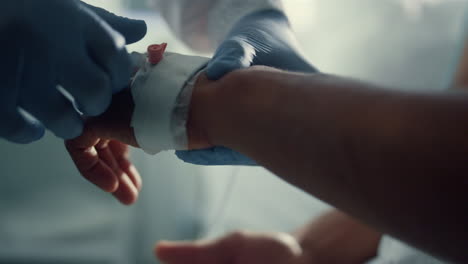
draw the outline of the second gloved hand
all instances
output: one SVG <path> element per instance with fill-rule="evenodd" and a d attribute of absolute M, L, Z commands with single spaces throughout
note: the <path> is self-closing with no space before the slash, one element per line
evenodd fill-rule
<path fill-rule="evenodd" d="M 231 71 L 256 65 L 268 66 L 284 70 L 312 73 L 317 71 L 313 66 L 309 64 L 301 54 L 287 18 L 282 12 L 274 10 L 267 10 L 254 13 L 243 18 L 238 22 L 218 49 L 214 57 L 209 64 L 206 72 L 209 78 L 213 80 L 218 80 Z M 256 165 L 255 161 L 235 151 L 222 147 L 216 147 L 211 149 L 191 151 L 176 151 L 178 157 L 186 162 L 202 165 Z"/>
<path fill-rule="evenodd" d="M 124 44 L 139 41 L 146 33 L 146 24 L 142 21 L 133 20 L 117 16 L 102 9 L 91 6 L 77 0 L 28 0 L 24 1 L 4 0 L 0 12 L 0 52 L 2 53 L 0 65 L 0 119 L 2 123 L 0 130 L 0 137 L 16 143 L 29 143 L 42 137 L 46 128 L 62 138 L 68 139 L 80 135 L 84 126 L 81 117 L 72 104 L 56 86 L 60 85 L 72 97 L 85 115 L 94 116 L 104 112 L 110 103 L 113 93 L 127 87 L 131 72 L 131 62 Z"/>

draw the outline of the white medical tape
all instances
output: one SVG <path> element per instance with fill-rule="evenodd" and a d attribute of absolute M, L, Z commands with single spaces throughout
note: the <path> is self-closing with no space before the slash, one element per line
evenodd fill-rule
<path fill-rule="evenodd" d="M 190 102 L 185 96 L 192 96 L 191 92 L 193 85 L 193 77 L 208 63 L 209 59 L 201 57 L 189 56 L 166 52 L 164 58 L 159 64 L 152 66 L 147 64 L 137 73 L 132 84 L 132 93 L 135 105 L 132 122 L 136 139 L 140 147 L 146 152 L 153 155 L 166 150 L 180 150 L 187 149 L 187 135 L 185 126 Z M 189 92 L 181 93 L 186 86 L 190 86 Z M 186 115 L 179 114 L 184 106 Z M 173 112 L 178 108 L 177 113 Z"/>

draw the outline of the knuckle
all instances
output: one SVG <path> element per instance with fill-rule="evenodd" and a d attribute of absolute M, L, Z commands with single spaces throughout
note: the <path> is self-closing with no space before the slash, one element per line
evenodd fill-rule
<path fill-rule="evenodd" d="M 93 40 L 90 44 L 92 48 L 95 52 L 99 51 L 101 53 L 99 57 L 108 59 L 118 54 L 121 50 L 125 49 L 126 43 L 125 37 L 115 30 L 108 24 L 102 20 L 96 23 L 96 25 L 89 28 L 90 35 L 94 36 Z M 96 36 L 97 32 L 101 33 Z M 98 27 L 98 30 L 95 28 Z"/>
<path fill-rule="evenodd" d="M 126 40 L 124 36 L 115 30 L 111 29 L 110 33 L 112 41 L 113 41 L 114 48 L 116 53 L 120 52 L 121 50 L 125 49 L 126 44 Z"/>
<path fill-rule="evenodd" d="M 102 46 L 108 48 L 110 52 L 115 53 L 119 52 L 121 49 L 125 48 L 126 44 L 126 40 L 124 36 L 119 32 L 112 27 L 108 22 L 99 18 L 99 21 L 97 21 L 97 24 L 101 29 L 104 34 L 102 35 L 100 39 L 101 44 Z"/>

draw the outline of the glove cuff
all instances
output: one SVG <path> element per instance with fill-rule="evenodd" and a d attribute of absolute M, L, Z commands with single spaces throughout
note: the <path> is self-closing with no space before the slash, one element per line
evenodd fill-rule
<path fill-rule="evenodd" d="M 131 124 L 134 129 L 136 139 L 140 147 L 146 152 L 153 155 L 166 150 L 185 150 L 188 146 L 188 140 L 186 126 L 191 98 L 194 85 L 199 73 L 210 60 L 207 58 L 188 56 L 166 52 L 164 59 L 158 64 L 153 66 L 148 63 L 138 71 L 132 84 L 132 93 L 135 104 L 135 107 Z"/>

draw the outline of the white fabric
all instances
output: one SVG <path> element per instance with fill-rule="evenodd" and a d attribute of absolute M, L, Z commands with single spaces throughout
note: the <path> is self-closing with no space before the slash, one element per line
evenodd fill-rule
<path fill-rule="evenodd" d="M 378 251 L 378 258 L 367 263 L 370 264 L 433 264 L 443 264 L 447 262 L 439 260 L 419 250 L 404 243 L 389 236 L 384 236 L 380 244 Z"/>
<path fill-rule="evenodd" d="M 153 155 L 166 150 L 186 150 L 188 145 L 186 126 L 187 116 L 183 114 L 176 115 L 176 105 L 178 109 L 177 113 L 188 113 L 188 109 L 191 97 L 191 93 L 181 93 L 184 87 L 194 85 L 188 81 L 208 62 L 207 58 L 192 56 L 187 56 L 174 53 L 166 52 L 163 60 L 158 64 L 153 66 L 147 63 L 138 72 L 132 84 L 132 93 L 135 104 L 135 108 L 132 120 L 132 126 L 135 132 L 135 136 L 140 147 L 146 152 Z"/>
<path fill-rule="evenodd" d="M 206 71 L 206 67 L 202 67 L 204 68 L 198 70 L 198 72 L 192 75 L 186 82 L 184 86 L 180 92 L 178 96 L 172 113 L 171 128 L 173 138 L 176 143 L 175 150 L 188 150 L 188 143 L 187 124 L 189 116 L 190 109 L 190 105 L 192 101 L 192 94 L 199 77 Z"/>
<path fill-rule="evenodd" d="M 199 0 L 195 1 L 191 0 L 149 0 L 158 11 L 160 11 L 176 35 L 191 47 L 203 51 L 213 51 L 224 37 L 238 20 L 252 12 L 269 9 L 282 10 L 282 0 Z"/>

